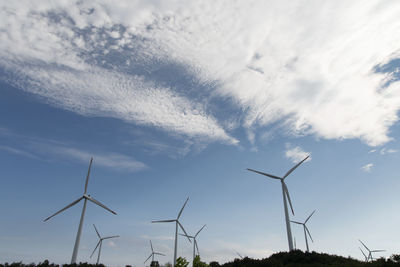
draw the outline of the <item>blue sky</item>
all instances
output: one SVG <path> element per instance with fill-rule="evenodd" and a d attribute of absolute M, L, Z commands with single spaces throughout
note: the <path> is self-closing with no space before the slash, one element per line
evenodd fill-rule
<path fill-rule="evenodd" d="M 82 204 L 77 205 L 44 223 L 43 219 L 82 195 L 90 156 L 94 159 L 88 193 L 117 212 L 116 217 L 89 202 L 77 260 L 95 262 L 89 257 L 97 242 L 92 223 L 96 224 L 102 235 L 121 235 L 119 239 L 105 242 L 101 261 L 110 266 L 141 265 L 150 253 L 149 238 L 157 251 L 168 255 L 159 259 L 161 263 L 172 262 L 174 225 L 150 224 L 152 220 L 174 218 L 187 197 L 189 201 L 182 215 L 182 224 L 191 235 L 207 223 L 197 240 L 203 260 L 229 261 L 236 257 L 236 252 L 258 259 L 287 248 L 281 190 L 278 182 L 244 170 L 251 168 L 280 176 L 309 153 L 312 157 L 286 179 L 295 211 L 294 220 L 303 220 L 316 208 L 316 212 L 308 224 L 315 242 L 310 244 L 311 250 L 361 258 L 358 239 L 362 239 L 371 249 L 387 249 L 381 255 L 388 256 L 400 250 L 397 239 L 400 234 L 398 209 L 400 182 L 398 178 L 400 85 L 399 20 L 397 16 L 400 6 L 396 1 L 309 2 L 267 1 L 203 2 L 190 4 L 174 1 L 122 1 L 112 4 L 98 0 L 90 5 L 79 2 L 43 1 L 2 3 L 0 26 L 0 168 L 1 185 L 0 190 L 0 260 L 7 261 L 39 262 L 45 259 L 58 263 L 70 262 Z M 178 254 L 191 259 L 191 244 L 180 237 Z M 302 229 L 293 224 L 292 229 L 298 248 L 305 248 Z"/>

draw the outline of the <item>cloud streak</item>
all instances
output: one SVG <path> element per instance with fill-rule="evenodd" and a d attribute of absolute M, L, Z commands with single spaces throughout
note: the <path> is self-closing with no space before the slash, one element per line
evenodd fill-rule
<path fill-rule="evenodd" d="M 311 159 L 311 153 L 309 152 L 304 151 L 301 147 L 297 146 L 294 147 L 290 144 L 286 144 L 286 146 L 285 157 L 289 159 L 294 163 L 297 163 L 304 159 L 305 157 L 309 156 L 309 158 L 305 161 L 310 161 Z"/>
<path fill-rule="evenodd" d="M 359 138 L 369 145 L 376 146 L 390 141 L 389 128 L 399 120 L 397 115 L 400 105 L 400 82 L 393 78 L 396 74 L 392 71 L 374 71 L 400 57 L 400 37 L 397 33 L 400 23 L 397 17 L 400 10 L 400 3 L 395 1 L 382 2 L 378 0 L 345 2 L 289 1 L 206 1 L 191 3 L 176 1 L 121 1 L 111 4 L 105 1 L 97 1 L 93 3 L 69 2 L 55 3 L 42 0 L 32 4 L 28 1 L 16 1 L 3 4 L 0 15 L 4 18 L 0 26 L 0 66 L 7 74 L 3 79 L 27 91 L 40 96 L 49 103 L 87 116 L 104 116 L 116 118 L 132 123 L 158 128 L 171 134 L 196 139 L 234 144 L 239 142 L 223 127 L 233 120 L 233 113 L 222 118 L 211 103 L 217 100 L 239 112 L 240 124 L 234 127 L 244 127 L 248 133 L 258 128 L 281 126 L 285 133 L 293 136 L 310 134 L 327 139 L 344 139 Z"/>
<path fill-rule="evenodd" d="M 365 172 L 371 172 L 372 168 L 374 165 L 373 163 L 369 163 L 365 165 L 360 168 Z"/>

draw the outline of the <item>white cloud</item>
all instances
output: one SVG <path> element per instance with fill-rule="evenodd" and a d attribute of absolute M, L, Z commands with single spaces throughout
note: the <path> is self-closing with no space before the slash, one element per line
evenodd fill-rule
<path fill-rule="evenodd" d="M 219 118 L 211 105 L 207 105 L 209 98 L 229 102 L 242 112 L 241 125 L 247 129 L 255 129 L 273 124 L 284 125 L 288 133 L 296 135 L 312 134 L 318 137 L 333 139 L 359 138 L 373 147 L 390 141 L 389 128 L 398 121 L 397 113 L 400 106 L 400 82 L 384 85 L 391 77 L 389 73 L 375 73 L 373 68 L 400 56 L 399 48 L 400 38 L 398 33 L 400 5 L 398 1 L 363 0 L 347 2 L 293 1 L 205 1 L 188 3 L 184 1 L 160 1 L 76 2 L 38 1 L 11 1 L 2 3 L 0 29 L 0 66 L 28 82 L 19 85 L 24 89 L 45 98 L 48 102 L 84 115 L 115 117 L 129 122 L 157 127 L 169 133 L 229 143 L 237 143 L 223 128 L 225 118 Z M 171 79 L 186 78 L 185 74 L 192 75 L 187 87 L 177 89 Z M 163 65 L 181 66 L 164 77 L 157 76 Z"/>
<path fill-rule="evenodd" d="M 148 167 L 145 164 L 132 158 L 132 157 L 117 153 L 93 153 L 70 147 L 56 146 L 52 145 L 46 147 L 45 150 L 50 153 L 54 154 L 60 157 L 69 158 L 80 162 L 84 162 L 88 161 L 92 156 L 96 165 L 98 165 L 116 170 L 128 171 L 133 172 L 145 169 Z"/>
<path fill-rule="evenodd" d="M 395 153 L 399 152 L 397 151 L 399 150 L 393 149 L 382 148 L 379 153 L 382 155 Z"/>
<path fill-rule="evenodd" d="M 31 153 L 26 151 L 14 148 L 13 147 L 0 145 L 0 150 L 2 150 L 16 155 L 23 156 L 31 158 L 38 159 L 38 157 Z"/>
<path fill-rule="evenodd" d="M 108 243 L 109 247 L 113 247 L 113 248 L 117 247 L 117 245 L 113 240 L 109 240 Z"/>
<path fill-rule="evenodd" d="M 369 163 L 365 165 L 360 168 L 365 172 L 370 172 L 372 168 L 374 165 L 373 163 Z"/>
<path fill-rule="evenodd" d="M 294 163 L 297 163 L 304 159 L 305 157 L 309 156 L 309 158 L 305 161 L 309 161 L 312 159 L 311 156 L 311 152 L 307 152 L 302 149 L 301 147 L 297 146 L 294 147 L 290 144 L 286 144 L 286 146 L 285 157 L 289 159 Z"/>

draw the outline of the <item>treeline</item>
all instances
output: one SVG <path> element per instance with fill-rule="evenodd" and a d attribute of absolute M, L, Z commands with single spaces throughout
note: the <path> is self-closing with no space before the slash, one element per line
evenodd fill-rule
<path fill-rule="evenodd" d="M 346 267 L 392 267 L 396 266 L 400 267 L 400 255 L 393 254 L 389 259 L 382 258 L 375 260 L 372 262 L 363 262 L 353 258 L 314 252 L 309 253 L 305 253 L 299 250 L 295 250 L 291 252 L 282 252 L 276 253 L 265 259 L 252 259 L 247 257 L 222 264 L 214 261 L 207 264 L 201 261 L 197 255 L 195 262 L 194 267 L 315 267 L 324 266 L 337 267 L 335 266 Z M 25 264 L 19 262 L 0 264 L 0 267 L 106 267 L 102 264 L 97 265 L 86 263 L 56 265 L 58 264 L 50 264 L 48 260 L 45 261 L 38 264 Z M 189 263 L 183 258 L 179 258 L 178 263 L 176 267 L 187 267 Z M 172 266 L 171 264 L 167 264 L 164 266 Z M 126 267 L 133 267 L 130 265 L 126 265 Z"/>
<path fill-rule="evenodd" d="M 17 262 L 1 264 L 0 262 L 0 267 L 106 267 L 102 264 L 98 264 L 100 265 L 86 263 L 72 264 L 64 264 L 60 265 L 52 263 L 49 263 L 48 259 L 43 262 L 41 262 L 37 264 L 32 263 L 28 264 L 25 264 L 21 262 Z"/>
<path fill-rule="evenodd" d="M 279 267 L 283 266 L 288 267 L 316 267 L 321 266 L 360 267 L 366 266 L 370 267 L 377 266 L 387 267 L 396 266 L 400 266 L 400 255 L 393 255 L 388 259 L 381 258 L 373 261 L 374 262 L 363 262 L 350 257 L 346 258 L 341 256 L 331 255 L 323 253 L 319 253 L 313 252 L 309 253 L 305 253 L 299 250 L 295 250 L 291 252 L 282 252 L 274 254 L 267 258 L 259 260 L 246 257 L 242 259 L 234 259 L 236 260 L 224 264 L 220 264 L 217 262 L 210 262 L 209 267 Z"/>

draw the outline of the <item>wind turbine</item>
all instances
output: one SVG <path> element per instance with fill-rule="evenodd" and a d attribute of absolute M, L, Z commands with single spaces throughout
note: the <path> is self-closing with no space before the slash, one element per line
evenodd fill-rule
<path fill-rule="evenodd" d="M 368 252 L 367 262 L 370 258 L 371 262 L 373 260 L 372 253 L 377 252 L 383 252 L 387 250 L 371 250 L 360 240 L 358 241 L 367 249 L 369 253 Z"/>
<path fill-rule="evenodd" d="M 284 181 L 286 177 L 290 174 L 300 165 L 306 160 L 307 160 L 309 156 L 308 156 L 305 158 L 293 167 L 282 177 L 280 177 L 262 172 L 251 169 L 247 169 L 247 170 L 266 176 L 271 178 L 280 180 L 282 188 L 283 199 L 285 216 L 286 225 L 289 248 L 290 251 L 294 250 L 293 249 L 293 243 L 291 229 L 287 205 L 287 200 L 289 201 L 290 207 L 293 215 L 294 215 L 294 211 L 292 205 L 287 187 Z"/>
<path fill-rule="evenodd" d="M 196 257 L 195 253 L 195 249 L 197 249 L 197 255 L 201 256 L 200 255 L 198 247 L 196 238 L 197 236 L 203 229 L 206 225 L 206 223 L 194 236 L 190 236 L 182 234 L 179 235 L 185 236 L 189 239 L 192 238 L 194 240 L 193 245 L 193 262 L 194 264 L 195 255 Z"/>
<path fill-rule="evenodd" d="M 116 238 L 120 236 L 117 235 L 115 236 L 101 237 L 95 225 L 93 224 L 95 230 L 99 239 L 98 243 L 97 244 L 90 257 L 91 258 L 98 247 L 99 247 L 98 255 L 96 265 L 100 264 L 99 263 L 100 256 L 101 252 L 102 245 L 102 241 L 106 239 Z"/>
<path fill-rule="evenodd" d="M 181 215 L 183 210 L 189 199 L 189 197 L 188 197 L 185 202 L 180 211 L 176 219 L 166 220 L 152 221 L 152 223 L 154 223 L 175 222 L 176 224 L 175 238 L 174 257 L 173 266 L 177 265 L 176 264 L 177 254 L 177 246 L 178 224 L 181 229 L 182 229 L 186 236 L 188 236 L 188 235 L 183 227 L 179 221 L 179 219 Z M 189 242 L 191 242 L 189 238 L 188 237 Z"/>
<path fill-rule="evenodd" d="M 367 256 L 361 248 L 359 246 L 359 248 L 363 255 L 365 259 L 365 262 L 368 262 L 368 257 Z"/>
<path fill-rule="evenodd" d="M 84 190 L 84 192 L 82 196 L 73 202 L 44 220 L 45 221 L 46 221 L 58 214 L 71 207 L 75 205 L 82 200 L 84 200 L 83 208 L 82 211 L 80 221 L 76 238 L 73 252 L 72 256 L 71 263 L 72 264 L 76 263 L 77 255 L 79 247 L 80 240 L 82 229 L 87 202 L 88 200 L 116 215 L 116 212 L 113 211 L 107 207 L 103 204 L 93 198 L 89 195 L 86 194 L 87 190 L 90 173 L 93 158 L 91 158 L 87 175 Z"/>
<path fill-rule="evenodd" d="M 306 245 L 307 251 L 308 252 L 309 252 L 309 248 L 308 243 L 307 234 L 308 234 L 312 242 L 313 242 L 313 240 L 309 231 L 306 225 L 307 222 L 315 212 L 315 210 L 314 210 L 303 223 L 295 221 L 290 220 L 292 221 L 291 222 L 304 226 L 303 227 L 305 238 Z"/>
<path fill-rule="evenodd" d="M 144 262 L 145 264 L 151 257 L 152 259 L 152 263 L 154 260 L 154 255 L 159 255 L 166 256 L 163 254 L 158 252 L 154 252 L 151 240 L 150 239 L 150 243 L 152 252 L 150 255 Z"/>

